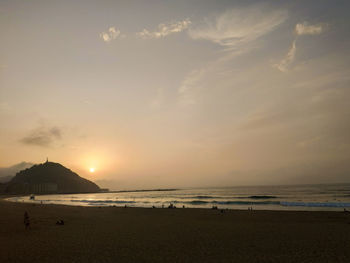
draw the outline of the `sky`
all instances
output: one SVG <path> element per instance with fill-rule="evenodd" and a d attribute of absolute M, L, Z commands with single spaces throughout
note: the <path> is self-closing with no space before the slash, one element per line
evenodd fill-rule
<path fill-rule="evenodd" d="M 350 33 L 349 1 L 212 1 L 208 0 L 178 1 L 94 1 L 0 0 L 0 167 L 7 167 L 23 161 L 41 163 L 47 160 L 60 163 L 81 175 L 111 189 L 253 185 L 272 184 L 331 183 L 350 182 Z"/>

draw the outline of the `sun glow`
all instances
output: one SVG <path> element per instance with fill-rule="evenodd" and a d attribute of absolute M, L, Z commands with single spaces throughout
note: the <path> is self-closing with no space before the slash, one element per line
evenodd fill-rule
<path fill-rule="evenodd" d="M 89 169 L 90 173 L 94 173 L 95 172 L 95 168 L 93 167 L 92 167 Z"/>

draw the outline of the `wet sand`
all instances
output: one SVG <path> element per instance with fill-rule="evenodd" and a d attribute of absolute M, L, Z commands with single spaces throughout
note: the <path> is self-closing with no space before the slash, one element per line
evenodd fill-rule
<path fill-rule="evenodd" d="M 157 209 L 104 207 L 75 207 L 55 205 L 35 205 L 19 203 L 12 203 L 0 200 L 0 262 L 134 262 L 285 262 L 350 262 L 350 213 L 336 212 L 298 212 L 276 211 L 242 211 L 232 210 L 222 213 L 218 210 L 200 209 Z M 31 223 L 30 229 L 25 230 L 23 222 L 24 211 L 28 211 Z M 54 224 L 58 219 L 63 219 L 66 225 L 62 226 Z"/>

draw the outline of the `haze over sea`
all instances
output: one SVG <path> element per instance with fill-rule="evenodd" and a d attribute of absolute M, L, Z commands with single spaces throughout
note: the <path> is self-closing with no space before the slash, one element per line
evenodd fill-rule
<path fill-rule="evenodd" d="M 161 191 L 153 191 L 117 192 L 86 194 L 73 194 L 45 195 L 35 196 L 35 200 L 30 200 L 29 196 L 8 198 L 12 201 L 40 203 L 47 204 L 58 204 L 80 206 L 118 206 L 139 207 L 150 207 L 155 206 L 156 208 L 167 207 L 172 204 L 179 208 L 185 207 L 188 208 L 211 208 L 216 205 L 219 209 L 247 209 L 249 206 L 256 210 L 295 210 L 318 211 L 322 210 L 331 211 L 340 211 L 347 207 L 350 208 L 350 184 L 339 184 L 335 185 L 305 185 L 283 186 L 252 186 L 208 188 L 181 189 Z"/>

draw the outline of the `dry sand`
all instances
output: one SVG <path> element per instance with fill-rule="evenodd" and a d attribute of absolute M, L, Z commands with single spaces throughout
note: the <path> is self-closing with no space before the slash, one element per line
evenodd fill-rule
<path fill-rule="evenodd" d="M 35 205 L 19 203 L 12 203 L 0 200 L 0 262 L 121 262 L 250 262 L 318 262 L 350 262 L 350 214 L 341 212 L 293 212 L 271 211 L 228 211 L 222 214 L 219 210 L 199 209 L 153 209 L 104 207 L 75 207 L 55 205 Z M 24 230 L 23 215 L 27 209 L 31 222 L 31 229 Z M 54 223 L 59 219 L 65 220 L 65 226 L 59 226 Z"/>

